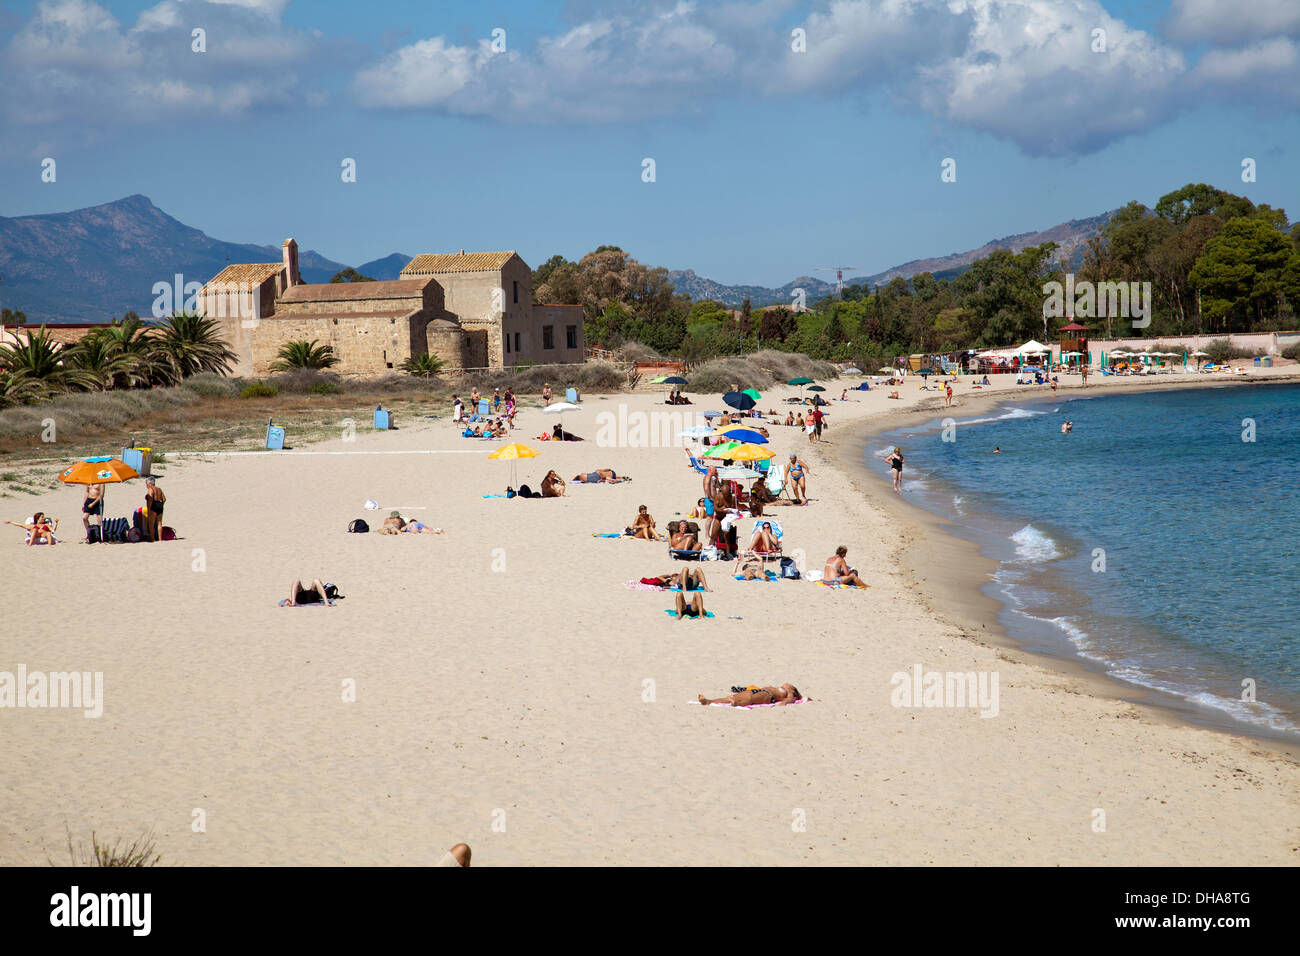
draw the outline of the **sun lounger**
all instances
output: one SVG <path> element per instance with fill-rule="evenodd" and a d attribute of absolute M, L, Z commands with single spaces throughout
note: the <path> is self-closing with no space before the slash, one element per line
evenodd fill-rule
<path fill-rule="evenodd" d="M 690 465 L 693 469 L 702 474 L 707 474 L 707 468 L 700 463 L 700 461 L 687 450 Z"/>

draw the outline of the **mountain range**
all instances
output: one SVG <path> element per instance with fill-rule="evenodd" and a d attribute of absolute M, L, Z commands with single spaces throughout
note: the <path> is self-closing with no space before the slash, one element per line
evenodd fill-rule
<path fill-rule="evenodd" d="M 218 240 L 167 215 L 147 197 L 137 194 L 106 204 L 60 213 L 0 218 L 0 306 L 25 312 L 29 322 L 102 322 L 131 310 L 148 317 L 155 297 L 153 286 L 182 274 L 184 283 L 205 282 L 230 263 L 279 261 L 280 247 Z M 847 277 L 846 283 L 867 281 L 875 284 L 929 270 L 938 277 L 952 277 L 995 249 L 1020 250 L 1052 239 L 1062 246 L 1058 257 L 1071 263 L 1078 260 L 1084 244 L 1114 213 L 1107 213 L 1087 219 L 1074 220 L 1043 230 L 993 240 L 978 248 L 933 259 L 914 260 L 869 277 Z M 698 300 L 708 298 L 738 307 L 747 297 L 754 306 L 791 302 L 795 289 L 804 288 L 808 305 L 835 291 L 834 283 L 805 275 L 778 287 L 725 285 L 700 276 L 688 269 L 668 273 L 676 289 Z M 325 282 L 347 266 L 311 249 L 299 253 L 299 269 L 306 282 Z M 375 279 L 396 279 L 412 256 L 395 253 L 354 267 L 360 273 Z"/>

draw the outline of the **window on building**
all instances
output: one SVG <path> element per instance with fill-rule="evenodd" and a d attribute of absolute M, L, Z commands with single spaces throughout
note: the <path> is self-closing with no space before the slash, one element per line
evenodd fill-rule
<path fill-rule="evenodd" d="M 510 336 L 508 332 L 504 337 L 505 350 L 506 354 L 511 352 L 511 345 Z"/>
<path fill-rule="evenodd" d="M 554 348 L 554 338 L 553 334 L 554 328 L 552 325 L 547 325 L 542 328 L 543 336 L 543 349 L 550 350 Z"/>
<path fill-rule="evenodd" d="M 519 286 L 518 281 L 513 281 L 513 301 L 516 305 L 519 301 Z"/>
<path fill-rule="evenodd" d="M 521 334 L 518 332 L 514 332 L 514 340 L 515 352 L 517 353 L 521 351 Z"/>
<path fill-rule="evenodd" d="M 566 328 L 566 345 L 567 349 L 573 350 L 577 348 L 577 325 L 568 325 Z"/>

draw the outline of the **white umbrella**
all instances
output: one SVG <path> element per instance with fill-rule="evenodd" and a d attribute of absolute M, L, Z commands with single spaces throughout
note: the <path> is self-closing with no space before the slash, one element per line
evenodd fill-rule
<path fill-rule="evenodd" d="M 1199 350 L 1189 353 L 1195 357 L 1208 357 L 1209 353 Z"/>
<path fill-rule="evenodd" d="M 697 438 L 707 436 L 713 434 L 713 427 L 706 425 L 698 425 L 679 432 L 677 437 L 684 437 Z"/>
<path fill-rule="evenodd" d="M 843 371 L 844 374 L 863 374 L 861 370 L 855 367 L 851 367 L 844 370 Z"/>
<path fill-rule="evenodd" d="M 581 406 L 566 402 L 557 402 L 548 406 L 543 409 L 543 413 L 550 414 L 561 415 L 567 411 L 573 411 L 580 410 Z M 562 418 L 559 423 L 562 435 L 563 433 Z"/>
<path fill-rule="evenodd" d="M 755 470 L 745 467 L 737 465 L 719 467 L 717 473 L 719 478 L 732 481 L 752 479 L 760 477 L 761 473 Z"/>

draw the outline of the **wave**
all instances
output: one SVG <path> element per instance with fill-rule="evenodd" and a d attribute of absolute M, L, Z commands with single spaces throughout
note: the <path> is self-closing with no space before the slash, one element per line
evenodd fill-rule
<path fill-rule="evenodd" d="M 955 495 L 952 501 L 953 509 L 958 516 L 965 516 L 965 511 L 962 506 L 965 500 L 963 496 L 959 495 Z"/>
<path fill-rule="evenodd" d="M 1003 414 L 984 418 L 956 420 L 955 425 L 969 425 L 1038 417 L 1049 413 L 1045 411 L 1033 410 L 1016 407 L 1010 407 Z"/>
<path fill-rule="evenodd" d="M 1023 561 L 1034 563 L 1041 563 L 1061 557 L 1062 553 L 1053 538 L 1030 524 L 1009 536 L 1016 545 L 1016 555 Z"/>

